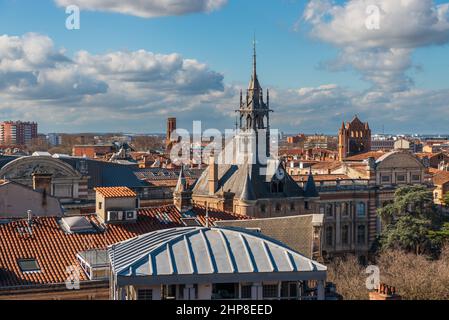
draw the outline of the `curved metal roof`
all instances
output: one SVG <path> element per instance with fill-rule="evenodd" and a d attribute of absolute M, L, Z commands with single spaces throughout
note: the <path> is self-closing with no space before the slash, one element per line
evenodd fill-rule
<path fill-rule="evenodd" d="M 236 274 L 247 273 L 280 273 L 326 271 L 326 267 L 296 252 L 276 240 L 243 229 L 221 228 L 208 228 L 196 227 L 194 228 L 178 228 L 153 232 L 115 245 L 108 248 L 108 252 L 112 263 L 113 272 L 120 276 L 156 276 L 189 275 Z"/>

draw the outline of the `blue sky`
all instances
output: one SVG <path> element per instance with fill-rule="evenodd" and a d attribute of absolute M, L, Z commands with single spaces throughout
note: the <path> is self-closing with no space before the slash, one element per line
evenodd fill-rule
<path fill-rule="evenodd" d="M 379 131 L 383 124 L 392 132 L 440 132 L 445 129 L 445 123 L 434 124 L 434 120 L 422 124 L 421 111 L 404 119 L 402 113 L 410 111 L 403 93 L 397 100 L 398 92 L 410 93 L 415 104 L 417 91 L 422 102 L 445 103 L 442 97 L 448 88 L 449 49 L 446 36 L 436 45 L 429 40 L 413 48 L 409 55 L 412 60 L 411 66 L 402 68 L 403 73 L 413 81 L 413 85 L 390 92 L 383 92 L 374 78 L 352 60 L 336 71 L 327 65 L 345 53 L 345 49 L 358 41 L 341 43 L 312 32 L 325 25 L 327 21 L 309 22 L 302 19 L 309 2 L 289 0 L 231 0 L 211 12 L 199 12 L 191 14 L 145 18 L 119 12 L 111 12 L 100 7 L 97 11 L 81 10 L 81 30 L 66 30 L 65 25 L 65 8 L 50 0 L 0 0 L 0 36 L 21 37 L 31 32 L 50 38 L 54 52 L 64 49 L 63 55 L 71 59 L 80 51 L 100 56 L 116 52 L 134 52 L 141 50 L 161 55 L 178 54 L 184 59 L 192 59 L 207 66 L 208 70 L 221 74 L 224 88 L 205 88 L 195 103 L 186 100 L 179 103 L 190 104 L 189 108 L 172 106 L 169 114 L 164 113 L 163 104 L 155 104 L 151 101 L 142 101 L 138 109 L 147 111 L 140 117 L 129 117 L 130 110 L 125 105 L 108 110 L 108 97 L 94 99 L 96 104 L 91 106 L 92 113 L 81 106 L 90 100 L 88 94 L 68 102 L 63 99 L 34 99 L 0 91 L 0 101 L 4 107 L 0 109 L 0 118 L 13 117 L 39 121 L 42 131 L 110 131 L 114 128 L 124 131 L 148 132 L 163 131 L 165 115 L 176 115 L 186 127 L 193 120 L 204 120 L 207 126 L 222 128 L 224 119 L 232 125 L 232 105 L 238 102 L 235 90 L 247 84 L 250 74 L 252 36 L 256 33 L 258 44 L 259 75 L 263 86 L 277 91 L 272 103 L 279 104 L 279 112 L 274 121 L 280 129 L 289 132 L 314 132 L 335 133 L 341 120 L 349 120 L 355 112 L 362 115 Z M 373 107 L 365 106 L 358 110 L 357 101 L 367 101 L 362 96 L 370 92 L 382 93 L 381 105 L 377 99 Z M 373 108 L 385 109 L 392 114 L 378 119 Z M 426 1 L 433 9 L 448 1 Z M 91 118 L 103 115 L 111 110 L 111 116 L 95 121 Z M 333 5 L 343 8 L 349 1 L 334 1 Z M 25 100 L 28 108 L 15 107 Z M 0 77 L 11 77 L 11 73 L 0 73 Z M 445 109 L 446 105 L 438 105 L 437 112 Z M 216 89 L 222 94 L 209 96 Z M 321 87 L 330 85 L 336 86 L 330 90 Z M 135 97 L 125 97 L 124 104 Z M 310 89 L 318 94 L 309 97 Z M 423 10 L 418 4 L 412 10 Z M 81 113 L 84 120 L 75 118 Z M 108 83 L 108 92 L 114 87 Z M 43 116 L 47 110 L 52 116 Z M 291 116 L 296 120 L 286 121 Z M 360 54 L 367 54 L 364 48 Z M 213 109 L 209 114 L 203 111 Z M 151 87 L 153 82 L 145 84 Z"/>

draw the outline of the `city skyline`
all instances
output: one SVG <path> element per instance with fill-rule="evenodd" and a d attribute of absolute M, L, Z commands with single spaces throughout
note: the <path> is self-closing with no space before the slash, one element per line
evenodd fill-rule
<path fill-rule="evenodd" d="M 389 132 L 393 134 L 447 134 L 444 118 L 449 112 L 447 103 L 449 94 L 446 75 L 449 34 L 449 3 L 445 1 L 416 0 L 392 3 L 384 0 L 369 1 L 289 1 L 243 2 L 219 0 L 186 1 L 180 6 L 172 6 L 169 2 L 147 1 L 145 5 L 113 5 L 114 1 L 73 1 L 57 0 L 37 3 L 30 1 L 0 1 L 0 120 L 38 121 L 41 132 L 100 132 L 163 133 L 166 117 L 173 116 L 179 118 L 179 126 L 190 129 L 194 120 L 201 120 L 206 127 L 220 129 L 233 128 L 240 89 L 246 90 L 251 70 L 252 33 L 257 35 L 260 83 L 264 89 L 270 89 L 273 113 L 273 127 L 290 134 L 297 132 L 335 134 L 343 121 L 348 121 L 356 114 L 369 123 L 374 133 Z M 367 2 L 375 3 L 382 9 L 379 30 L 364 29 Z M 67 30 L 65 7 L 73 3 L 81 8 L 81 30 Z M 247 15 L 254 15 L 253 22 L 242 21 Z M 223 23 L 233 20 L 235 24 L 223 29 Z M 13 20 L 20 16 L 20 24 Z"/>

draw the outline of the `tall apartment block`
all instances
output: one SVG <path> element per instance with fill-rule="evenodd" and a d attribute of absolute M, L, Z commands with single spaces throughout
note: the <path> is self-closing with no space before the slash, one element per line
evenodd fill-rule
<path fill-rule="evenodd" d="M 38 124 L 34 122 L 8 121 L 0 122 L 0 144 L 5 145 L 25 145 L 30 143 L 33 139 L 37 138 L 38 134 Z"/>

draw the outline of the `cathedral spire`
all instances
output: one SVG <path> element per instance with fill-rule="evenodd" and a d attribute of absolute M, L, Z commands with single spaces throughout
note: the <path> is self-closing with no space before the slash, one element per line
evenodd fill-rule
<path fill-rule="evenodd" d="M 251 79 L 249 86 L 250 94 L 254 96 L 255 95 L 256 97 L 260 95 L 260 92 L 262 92 L 262 88 L 260 86 L 257 75 L 257 52 L 256 48 L 257 42 L 255 37 L 254 35 L 253 46 L 253 67 Z"/>
<path fill-rule="evenodd" d="M 253 79 L 257 79 L 257 56 L 256 47 L 257 43 L 256 42 L 256 38 L 254 34 L 253 47 Z"/>

